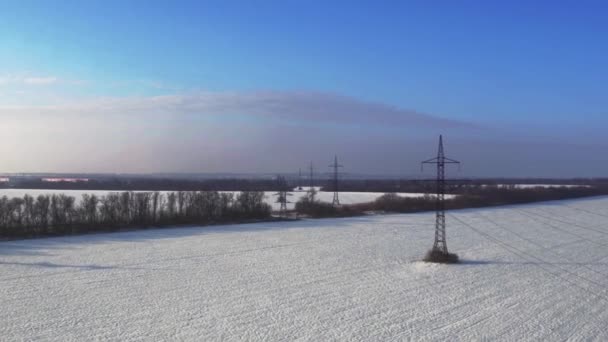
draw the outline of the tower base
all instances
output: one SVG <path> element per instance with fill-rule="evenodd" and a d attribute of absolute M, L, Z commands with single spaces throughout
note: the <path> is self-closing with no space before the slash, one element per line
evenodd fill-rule
<path fill-rule="evenodd" d="M 459 263 L 459 258 L 457 254 L 452 253 L 448 253 L 435 249 L 431 249 L 433 250 L 428 251 L 423 260 L 423 261 L 427 262 L 438 263 L 443 263 L 450 264 Z"/>

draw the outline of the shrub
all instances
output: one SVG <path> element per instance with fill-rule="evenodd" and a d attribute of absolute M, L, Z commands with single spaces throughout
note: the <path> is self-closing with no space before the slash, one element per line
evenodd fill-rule
<path fill-rule="evenodd" d="M 315 218 L 330 217 L 347 217 L 360 215 L 364 213 L 364 206 L 356 205 L 346 205 L 334 206 L 329 203 L 316 200 L 311 200 L 309 196 L 301 198 L 294 207 L 298 214 Z"/>

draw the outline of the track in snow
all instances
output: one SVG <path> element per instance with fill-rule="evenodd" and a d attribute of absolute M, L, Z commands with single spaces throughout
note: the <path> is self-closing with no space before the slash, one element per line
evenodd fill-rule
<path fill-rule="evenodd" d="M 196 228 L 169 229 L 7 242 L 0 242 L 0 340 L 122 340 L 348 340 L 541 340 L 607 340 L 608 300 L 608 197 L 522 206 L 456 211 L 448 213 L 448 244 L 465 262 L 460 265 L 439 265 L 417 262 L 433 241 L 433 214 L 398 215 Z"/>

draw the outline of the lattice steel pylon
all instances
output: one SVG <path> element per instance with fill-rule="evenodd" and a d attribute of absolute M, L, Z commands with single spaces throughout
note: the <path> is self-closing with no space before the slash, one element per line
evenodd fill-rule
<path fill-rule="evenodd" d="M 300 167 L 298 177 L 298 183 L 297 181 L 298 186 L 297 188 L 300 192 L 302 189 L 302 170 Z"/>
<path fill-rule="evenodd" d="M 338 206 L 340 205 L 339 196 L 339 168 L 343 167 L 344 166 L 338 164 L 338 158 L 336 154 L 333 164 L 329 165 L 330 168 L 333 168 L 332 177 L 332 185 L 334 193 L 333 196 L 332 205 L 334 206 Z"/>
<path fill-rule="evenodd" d="M 314 166 L 312 161 L 310 162 L 309 171 L 309 175 L 310 187 L 311 189 L 314 188 Z"/>
<path fill-rule="evenodd" d="M 436 214 L 435 237 L 433 247 L 433 251 L 437 251 L 447 255 L 448 251 L 446 236 L 445 209 L 445 189 L 446 185 L 445 176 L 445 168 L 446 164 L 460 164 L 460 162 L 446 157 L 445 158 L 442 135 L 439 136 L 439 144 L 437 157 L 422 162 L 422 168 L 426 164 L 433 164 L 437 165 L 436 192 Z"/>
<path fill-rule="evenodd" d="M 289 193 L 289 187 L 285 177 L 278 175 L 276 182 L 277 189 L 277 193 L 273 194 L 277 197 L 276 203 L 279 203 L 280 205 L 279 213 L 281 217 L 287 216 L 287 204 L 291 202 L 288 201 L 288 196 L 293 195 Z"/>
<path fill-rule="evenodd" d="M 309 168 L 310 174 L 310 185 L 306 195 L 307 199 L 311 202 L 315 202 L 315 198 L 317 192 L 314 186 L 314 168 L 313 163 L 311 160 Z"/>
<path fill-rule="evenodd" d="M 310 161 L 310 166 L 308 166 L 309 175 L 310 189 L 308 189 L 308 191 L 312 190 L 315 186 L 315 177 L 314 179 L 315 171 L 315 166 Z"/>

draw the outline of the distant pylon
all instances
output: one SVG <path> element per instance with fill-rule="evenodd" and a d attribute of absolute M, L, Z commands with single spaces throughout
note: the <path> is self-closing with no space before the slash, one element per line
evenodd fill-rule
<path fill-rule="evenodd" d="M 445 157 L 442 136 L 440 135 L 439 140 L 439 144 L 437 157 L 422 162 L 422 167 L 425 164 L 433 164 L 437 165 L 436 194 L 436 214 L 435 237 L 433 247 L 433 251 L 438 251 L 444 254 L 448 254 L 448 250 L 446 238 L 445 207 L 445 164 L 460 164 L 460 162 L 449 158 Z"/>
<path fill-rule="evenodd" d="M 300 168 L 299 167 L 298 184 L 297 182 L 298 186 L 298 190 L 302 191 L 302 169 Z"/>
<path fill-rule="evenodd" d="M 343 167 L 344 166 L 338 164 L 338 158 L 336 154 L 333 165 L 332 163 L 329 167 L 333 168 L 332 177 L 332 179 L 333 193 L 334 191 L 332 205 L 334 206 L 338 206 L 340 205 L 339 196 L 339 168 Z"/>
<path fill-rule="evenodd" d="M 310 176 L 310 187 L 311 189 L 314 188 L 314 168 L 313 163 L 311 160 L 309 168 Z"/>
<path fill-rule="evenodd" d="M 309 169 L 310 173 L 310 186 L 307 192 L 307 197 L 309 201 L 314 202 L 315 202 L 316 190 L 314 186 L 314 167 L 312 161 L 311 161 Z"/>
<path fill-rule="evenodd" d="M 288 196 L 291 196 L 288 189 L 288 184 L 285 177 L 278 175 L 276 181 L 277 193 L 273 194 L 277 197 L 276 203 L 279 203 L 280 205 L 279 213 L 281 217 L 285 217 L 287 214 L 287 203 L 291 203 L 288 200 Z"/>

